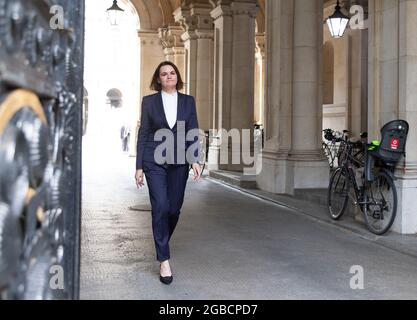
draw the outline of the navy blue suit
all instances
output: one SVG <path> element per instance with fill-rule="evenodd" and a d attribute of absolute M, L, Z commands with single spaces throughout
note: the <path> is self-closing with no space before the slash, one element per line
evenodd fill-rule
<path fill-rule="evenodd" d="M 194 153 L 194 158 L 184 159 L 177 157 L 177 151 L 185 152 L 199 139 L 197 134 L 192 141 L 180 140 L 180 146 L 177 142 L 177 134 L 183 134 L 178 128 L 178 121 L 184 121 L 186 133 L 193 129 L 198 129 L 198 123 L 194 97 L 178 93 L 177 122 L 171 130 L 168 124 L 164 110 L 161 92 L 143 97 L 142 104 L 141 122 L 138 136 L 136 169 L 143 169 L 147 182 L 152 210 L 152 225 L 157 257 L 158 262 L 170 259 L 169 241 L 177 224 L 183 202 L 186 185 L 191 164 L 197 162 L 198 153 Z M 155 141 L 155 133 L 161 129 L 170 129 L 174 137 L 174 159 L 170 159 L 164 163 L 157 163 L 154 156 L 155 150 L 164 141 Z"/>

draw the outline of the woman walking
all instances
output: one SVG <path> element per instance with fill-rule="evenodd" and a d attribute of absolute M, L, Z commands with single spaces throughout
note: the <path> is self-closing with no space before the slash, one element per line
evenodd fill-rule
<path fill-rule="evenodd" d="M 152 210 L 152 226 L 157 259 L 160 263 L 160 281 L 168 285 L 172 282 L 173 278 L 169 262 L 170 256 L 169 242 L 179 219 L 180 211 L 183 203 L 185 190 L 191 164 L 194 174 L 193 180 L 198 181 L 201 175 L 201 168 L 196 160 L 198 156 L 186 152 L 198 141 L 198 123 L 194 97 L 179 93 L 184 85 L 177 67 L 169 61 L 164 61 L 155 70 L 150 88 L 158 93 L 146 96 L 142 100 L 141 122 L 138 137 L 135 178 L 137 187 L 140 188 L 144 186 L 144 174 L 147 182 Z M 160 139 L 154 139 L 160 129 L 170 130 L 174 140 L 160 141 Z M 170 160 L 161 161 L 158 152 L 160 145 L 172 141 L 174 145 L 167 145 L 174 150 L 165 151 L 164 156 Z M 197 136 L 193 135 L 193 142 L 186 139 L 176 139 L 180 135 L 187 135 L 190 131 L 197 132 Z M 178 157 L 177 154 L 182 151 L 187 153 L 182 157 Z M 173 158 L 168 156 L 173 154 Z"/>

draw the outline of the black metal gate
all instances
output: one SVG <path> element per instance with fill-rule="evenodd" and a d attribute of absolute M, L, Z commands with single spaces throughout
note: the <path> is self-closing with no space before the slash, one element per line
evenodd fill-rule
<path fill-rule="evenodd" d="M 84 0 L 0 0 L 0 299 L 76 299 L 79 295 L 81 185 L 81 142 L 82 130 L 83 74 Z"/>

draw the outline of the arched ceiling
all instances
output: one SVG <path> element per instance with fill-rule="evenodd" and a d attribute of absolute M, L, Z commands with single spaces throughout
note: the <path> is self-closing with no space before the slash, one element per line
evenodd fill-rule
<path fill-rule="evenodd" d="M 156 30 L 161 27 L 175 24 L 173 13 L 181 4 L 186 5 L 194 3 L 214 4 L 218 2 L 218 0 L 130 0 L 135 7 L 139 15 L 141 29 L 146 30 Z M 256 18 L 257 27 L 257 31 L 261 33 L 265 31 L 265 0 L 257 0 L 259 8 L 258 14 Z M 358 3 L 366 7 L 367 7 L 368 0 L 340 0 L 343 6 L 348 8 L 352 3 Z M 323 0 L 324 8 L 335 4 L 337 0 Z"/>
<path fill-rule="evenodd" d="M 130 0 L 136 9 L 138 13 L 140 21 L 141 30 L 156 30 L 161 27 L 175 24 L 173 13 L 181 4 L 202 3 L 213 3 L 208 0 Z M 256 19 L 258 32 L 264 32 L 265 28 L 265 0 L 258 0 L 259 9 L 260 9 Z"/>
<path fill-rule="evenodd" d="M 139 16 L 141 29 L 146 30 L 155 30 L 163 25 L 163 20 L 164 22 L 163 15 L 161 9 L 159 5 L 159 1 L 151 0 L 130 0 L 135 7 Z"/>

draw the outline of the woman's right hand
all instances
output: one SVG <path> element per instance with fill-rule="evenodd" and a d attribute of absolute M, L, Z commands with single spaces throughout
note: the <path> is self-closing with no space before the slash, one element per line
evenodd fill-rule
<path fill-rule="evenodd" d="M 135 175 L 136 185 L 138 189 L 144 186 L 144 174 L 142 169 L 138 169 L 140 170 L 137 170 Z"/>

